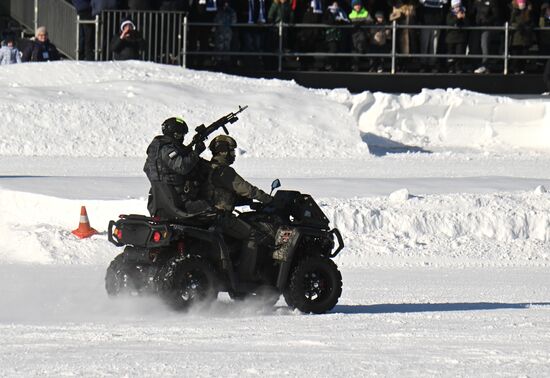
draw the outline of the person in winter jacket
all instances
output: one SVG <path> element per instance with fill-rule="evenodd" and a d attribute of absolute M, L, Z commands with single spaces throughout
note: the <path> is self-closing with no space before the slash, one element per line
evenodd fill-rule
<path fill-rule="evenodd" d="M 361 54 L 367 53 L 369 40 L 369 32 L 360 26 L 365 25 L 372 24 L 373 21 L 368 11 L 364 8 L 361 0 L 353 0 L 352 5 L 353 9 L 349 15 L 349 18 L 352 24 L 356 27 L 352 33 L 352 53 Z M 359 69 L 359 57 L 353 57 L 352 70 L 357 72 Z"/>
<path fill-rule="evenodd" d="M 539 48 L 541 55 L 550 55 L 550 2 L 544 2 L 541 7 L 541 13 L 538 26 L 541 28 L 545 28 L 546 29 L 539 32 Z"/>
<path fill-rule="evenodd" d="M 224 0 L 223 5 L 218 11 L 214 20 L 217 25 L 214 29 L 215 43 L 216 52 L 227 52 L 231 51 L 231 45 L 233 34 L 232 25 L 237 22 L 237 16 L 235 10 L 230 5 L 228 0 Z M 225 56 L 220 55 L 216 57 L 216 62 L 223 64 L 228 64 L 230 60 L 230 56 L 224 55 Z"/>
<path fill-rule="evenodd" d="M 512 55 L 527 55 L 529 49 L 533 43 L 534 39 L 533 24 L 531 17 L 532 6 L 530 2 L 526 0 L 513 0 L 512 5 L 512 9 L 510 23 L 512 27 L 516 28 L 512 35 L 511 46 L 511 51 Z M 511 68 L 514 73 L 523 73 L 525 65 L 525 60 L 521 59 L 514 59 L 511 63 Z"/>
<path fill-rule="evenodd" d="M 146 43 L 141 34 L 137 31 L 133 22 L 127 19 L 122 21 L 120 27 L 120 35 L 115 35 L 111 42 L 110 49 L 113 54 L 113 60 L 136 60 L 141 58 L 141 52 L 144 51 Z"/>
<path fill-rule="evenodd" d="M 21 63 L 21 56 L 19 51 L 14 45 L 13 38 L 10 37 L 5 40 L 5 44 L 0 49 L 0 65 L 6 65 L 10 64 Z"/>
<path fill-rule="evenodd" d="M 120 8 L 119 0 L 90 0 L 92 11 L 92 16 L 95 17 L 95 16 L 100 14 L 103 10 L 118 9 Z"/>
<path fill-rule="evenodd" d="M 24 62 L 40 62 L 60 60 L 60 56 L 56 46 L 49 41 L 47 32 L 46 27 L 42 26 L 36 29 L 35 36 L 35 40 L 30 43 L 23 53 L 22 60 Z"/>
<path fill-rule="evenodd" d="M 471 4 L 472 19 L 474 23 L 473 26 L 503 26 L 502 17 L 499 6 L 498 0 L 473 0 Z M 479 54 L 479 47 L 481 47 L 481 53 L 484 55 L 490 55 L 490 44 L 494 33 L 489 30 L 487 31 L 474 31 L 472 34 L 472 49 L 474 54 Z M 474 72 L 478 74 L 486 73 L 489 71 L 487 66 L 488 62 L 488 58 L 484 57 L 480 66 Z"/>
<path fill-rule="evenodd" d="M 420 0 L 420 6 L 418 9 L 419 23 L 423 25 L 443 25 L 445 21 L 445 7 L 448 1 L 449 0 Z M 420 29 L 420 50 L 421 54 L 436 54 L 440 34 L 440 30 L 436 29 Z M 430 69 L 434 72 L 437 71 L 435 58 L 420 58 L 421 62 L 429 67 L 421 67 L 422 71 Z"/>
<path fill-rule="evenodd" d="M 395 21 L 400 25 L 414 25 L 416 22 L 416 4 L 413 2 L 405 0 L 396 0 L 393 5 L 393 9 L 389 19 L 391 22 Z M 398 29 L 397 34 L 397 47 L 399 53 L 406 54 L 415 53 L 417 50 L 417 42 L 415 30 L 403 28 L 404 29 Z M 404 63 L 407 58 L 404 58 L 399 60 Z"/>
<path fill-rule="evenodd" d="M 332 54 L 346 51 L 346 43 L 347 30 L 343 28 L 327 28 L 325 31 L 325 40 L 327 48 L 327 52 Z M 340 6 L 338 1 L 334 1 L 328 8 L 325 14 L 325 23 L 329 25 L 344 25 L 351 24 L 347 14 Z M 339 70 L 341 59 L 337 57 L 329 57 L 325 66 L 326 71 Z"/>
<path fill-rule="evenodd" d="M 391 49 L 390 42 L 392 37 L 392 33 L 391 28 L 381 28 L 373 29 L 373 35 L 371 39 L 370 50 L 371 53 L 376 54 L 390 53 Z M 384 58 L 379 57 L 373 59 L 373 63 L 370 71 L 372 72 L 376 71 L 376 72 L 380 73 L 384 71 Z M 387 25 L 386 19 L 382 11 L 377 11 L 375 14 L 375 25 L 379 26 L 383 26 Z"/>
<path fill-rule="evenodd" d="M 306 53 L 319 51 L 321 47 L 322 28 L 298 28 L 296 35 L 296 45 L 295 47 L 297 51 Z M 321 0 L 311 0 L 300 23 L 307 24 L 323 24 L 323 8 Z M 314 62 L 314 58 L 310 56 L 302 56 L 298 58 L 301 70 L 306 70 L 312 66 Z"/>
<path fill-rule="evenodd" d="M 95 31 L 94 25 L 88 24 L 80 24 L 79 27 L 80 32 L 79 51 L 79 59 L 90 61 L 94 60 Z M 73 5 L 76 9 L 77 13 L 81 20 L 92 20 L 92 9 L 90 0 L 72 0 Z"/>
<path fill-rule="evenodd" d="M 457 55 L 464 55 L 466 51 L 467 34 L 464 30 L 456 29 L 451 29 L 447 31 L 445 40 L 448 54 Z M 462 4 L 461 0 L 451 0 L 451 7 L 447 15 L 446 21 L 447 25 L 457 27 L 459 28 L 467 26 L 466 8 Z M 457 73 L 462 73 L 463 69 L 462 63 L 462 59 L 458 58 L 450 58 L 448 61 L 448 69 L 450 73 L 456 72 Z"/>

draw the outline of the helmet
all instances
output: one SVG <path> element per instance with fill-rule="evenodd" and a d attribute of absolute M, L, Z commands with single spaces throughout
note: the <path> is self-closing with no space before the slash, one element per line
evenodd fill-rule
<path fill-rule="evenodd" d="M 213 139 L 209 145 L 209 149 L 210 149 L 213 155 L 222 152 L 228 152 L 236 149 L 237 145 L 236 141 L 231 137 L 227 135 L 218 135 Z"/>
<path fill-rule="evenodd" d="M 186 123 L 182 118 L 172 117 L 165 120 L 162 124 L 162 133 L 165 135 L 170 136 L 178 140 L 183 140 L 185 135 L 188 131 L 188 127 Z"/>

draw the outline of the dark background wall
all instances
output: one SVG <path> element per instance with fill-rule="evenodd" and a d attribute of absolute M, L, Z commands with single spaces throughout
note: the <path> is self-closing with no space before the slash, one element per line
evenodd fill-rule
<path fill-rule="evenodd" d="M 535 94 L 539 95 L 547 90 L 542 79 L 542 75 L 532 74 L 517 75 L 487 74 L 482 75 L 468 74 L 395 74 L 341 73 L 309 72 L 264 72 L 248 73 L 240 71 L 238 74 L 250 77 L 276 78 L 295 81 L 302 86 L 314 88 L 346 88 L 355 94 L 364 91 L 377 91 L 393 93 L 418 93 L 424 88 L 460 88 L 490 94 Z"/>

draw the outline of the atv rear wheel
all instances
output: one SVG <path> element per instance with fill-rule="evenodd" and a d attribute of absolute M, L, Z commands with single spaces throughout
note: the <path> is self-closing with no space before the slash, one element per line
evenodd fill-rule
<path fill-rule="evenodd" d="M 206 303 L 214 301 L 217 297 L 219 288 L 218 281 L 215 270 L 209 262 L 198 256 L 184 258 L 178 257 L 170 259 L 159 277 L 160 283 L 159 289 L 162 296 L 171 307 L 177 310 L 186 310 L 192 305 L 201 302 Z"/>
<path fill-rule="evenodd" d="M 123 253 L 121 253 L 112 261 L 107 269 L 105 277 L 105 287 L 109 296 L 113 297 L 123 295 L 138 295 L 138 290 L 135 281 L 132 275 L 132 268 L 126 265 L 123 260 Z"/>
<path fill-rule="evenodd" d="M 289 285 L 284 293 L 284 297 L 289 307 L 296 308 L 302 312 L 319 314 L 324 313 L 332 309 L 337 303 L 342 291 L 342 277 L 335 263 L 331 259 L 320 257 L 308 257 L 300 262 L 294 269 L 290 277 Z"/>

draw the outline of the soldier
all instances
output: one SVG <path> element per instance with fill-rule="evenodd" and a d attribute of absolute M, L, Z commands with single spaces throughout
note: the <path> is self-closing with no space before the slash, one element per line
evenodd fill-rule
<path fill-rule="evenodd" d="M 207 163 L 198 156 L 207 148 L 202 141 L 195 144 L 194 151 L 182 145 L 189 128 L 183 119 L 172 117 L 162 123 L 162 135 L 156 136 L 147 149 L 147 158 L 145 163 L 144 170 L 151 184 L 148 205 L 148 209 L 151 215 L 167 218 L 182 218 L 212 210 L 211 206 L 206 201 L 198 199 L 200 180 L 197 176 L 201 172 L 200 166 Z"/>
<path fill-rule="evenodd" d="M 211 160 L 211 168 L 207 184 L 206 195 L 215 208 L 223 213 L 217 222 L 224 234 L 243 241 L 239 269 L 239 275 L 246 280 L 257 280 L 256 272 L 257 248 L 257 242 L 254 229 L 251 225 L 236 217 L 232 213 L 236 205 L 246 204 L 255 199 L 264 203 L 271 203 L 272 197 L 243 179 L 230 165 L 235 161 L 235 150 L 237 146 L 235 139 L 225 135 L 219 135 L 212 140 L 209 146 L 213 156 Z"/>

